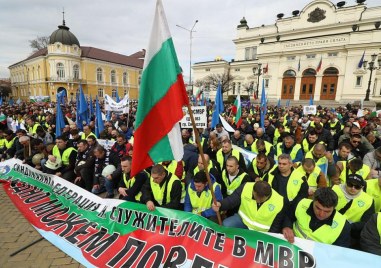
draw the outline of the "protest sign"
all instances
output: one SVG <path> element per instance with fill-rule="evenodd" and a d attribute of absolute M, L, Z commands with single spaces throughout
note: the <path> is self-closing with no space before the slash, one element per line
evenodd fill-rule
<path fill-rule="evenodd" d="M 317 106 L 315 105 L 310 105 L 308 106 L 303 106 L 303 114 L 306 115 L 310 115 L 308 114 L 315 115 L 317 111 Z"/>
<path fill-rule="evenodd" d="M 196 128 L 203 128 L 203 129 L 207 128 L 207 113 L 206 106 L 192 106 L 191 108 L 193 113 L 196 125 Z M 190 116 L 186 107 L 183 108 L 184 116 L 180 121 L 181 127 L 182 128 L 192 128 L 192 124 Z"/>
<path fill-rule="evenodd" d="M 379 256 L 343 248 L 316 243 L 298 238 L 294 244 L 290 244 L 279 235 L 275 236 L 266 233 L 220 226 L 200 216 L 185 212 L 160 208 L 150 212 L 145 205 L 114 199 L 103 199 L 57 176 L 45 174 L 29 166 L 23 164 L 20 160 L 13 159 L 0 163 L 0 178 L 4 189 L 15 205 L 44 238 L 87 267 L 242 267 L 336 267 L 370 267 L 381 261 Z"/>
<path fill-rule="evenodd" d="M 124 95 L 126 96 L 119 102 L 114 101 L 110 96 L 106 94 L 104 100 L 105 110 L 107 111 L 111 111 L 117 114 L 128 113 L 129 111 L 129 99 L 128 95 Z"/>

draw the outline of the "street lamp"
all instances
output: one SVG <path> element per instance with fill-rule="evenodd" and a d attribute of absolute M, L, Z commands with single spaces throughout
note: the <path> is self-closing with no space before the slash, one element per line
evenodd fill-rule
<path fill-rule="evenodd" d="M 256 76 L 257 76 L 257 82 L 256 97 L 259 98 L 259 80 L 262 73 L 262 64 L 260 63 L 258 63 L 258 69 L 257 67 L 253 67 L 253 75 Z"/>
<path fill-rule="evenodd" d="M 190 90 L 188 91 L 192 91 L 190 94 L 193 94 L 193 86 L 192 88 L 191 82 L 192 84 L 191 75 L 191 71 L 192 53 L 192 42 L 193 34 L 195 26 L 198 22 L 198 20 L 197 19 L 194 23 L 192 28 L 190 29 L 188 29 L 182 26 L 178 25 L 175 25 L 178 27 L 189 32 L 190 36 L 190 41 L 189 64 L 189 84 Z"/>
<path fill-rule="evenodd" d="M 363 62 L 364 69 L 367 70 L 367 69 L 370 70 L 370 75 L 368 83 L 368 86 L 366 92 L 366 96 L 364 100 L 365 101 L 369 101 L 370 89 L 372 76 L 373 70 L 381 69 L 381 60 L 379 57 L 378 60 L 378 67 L 376 67 L 375 62 L 377 58 L 378 55 L 376 54 L 372 54 L 371 56 L 371 60 L 370 62 L 366 61 Z M 369 62 L 369 67 L 367 66 L 368 64 Z"/>

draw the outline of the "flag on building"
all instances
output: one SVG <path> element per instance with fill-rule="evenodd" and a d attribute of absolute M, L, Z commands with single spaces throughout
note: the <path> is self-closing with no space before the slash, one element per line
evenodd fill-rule
<path fill-rule="evenodd" d="M 184 153 L 179 123 L 178 123 L 183 117 L 183 112 L 182 107 L 189 104 L 189 102 L 181 71 L 167 22 L 163 6 L 161 0 L 157 0 L 155 14 L 148 47 L 145 58 L 141 81 L 138 107 L 135 124 L 136 130 L 134 136 L 134 145 L 131 178 L 145 168 L 162 161 L 170 160 L 174 160 L 178 161 L 182 159 Z"/>
<path fill-rule="evenodd" d="M 100 133 L 104 130 L 104 124 L 100 107 L 98 99 L 98 96 L 96 96 L 96 106 L 95 123 L 95 134 L 97 137 L 98 138 L 100 137 Z"/>
<path fill-rule="evenodd" d="M 267 107 L 266 96 L 265 89 L 264 80 L 262 80 L 262 88 L 261 99 L 260 116 L 260 127 L 264 128 L 264 122 L 265 116 L 267 112 Z"/>
<path fill-rule="evenodd" d="M 321 70 L 322 64 L 322 56 L 320 60 L 320 61 L 316 69 L 316 72 L 319 72 Z"/>
<path fill-rule="evenodd" d="M 212 121 L 211 128 L 213 129 L 219 122 L 219 114 L 223 112 L 224 108 L 222 94 L 222 89 L 221 82 L 219 82 L 217 87 L 217 91 L 215 101 L 214 110 L 212 116 Z"/>
<path fill-rule="evenodd" d="M 235 118 L 234 122 L 235 122 L 237 128 L 239 128 L 242 122 L 242 117 L 241 119 L 242 113 L 242 106 L 240 96 L 240 94 L 238 94 L 236 99 L 232 108 L 233 113 L 235 114 Z"/>
<path fill-rule="evenodd" d="M 267 74 L 269 69 L 268 68 L 268 62 L 265 67 L 263 69 L 263 73 L 266 74 Z"/>
<path fill-rule="evenodd" d="M 360 68 L 362 68 L 364 61 L 365 53 L 365 49 L 364 51 L 361 58 L 360 59 L 360 60 L 357 67 Z"/>

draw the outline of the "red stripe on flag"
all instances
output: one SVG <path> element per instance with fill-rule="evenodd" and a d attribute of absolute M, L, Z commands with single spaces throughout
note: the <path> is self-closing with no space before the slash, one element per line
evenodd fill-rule
<path fill-rule="evenodd" d="M 189 100 L 186 91 L 182 75 L 180 73 L 177 77 L 177 81 L 170 87 L 167 93 L 150 111 L 146 116 L 140 126 L 136 130 L 134 137 L 134 144 L 132 168 L 131 173 L 131 178 L 139 172 L 153 164 L 153 162 L 148 153 L 150 149 L 172 130 L 174 124 L 183 118 L 182 106 L 187 105 Z"/>

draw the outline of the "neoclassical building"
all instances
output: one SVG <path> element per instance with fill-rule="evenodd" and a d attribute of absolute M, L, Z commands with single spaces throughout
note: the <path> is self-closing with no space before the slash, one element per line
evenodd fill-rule
<path fill-rule="evenodd" d="M 143 50 L 128 56 L 119 54 L 93 47 L 87 47 L 81 46 L 75 35 L 71 33 L 63 20 L 63 24 L 57 27 L 59 28 L 51 34 L 48 47 L 40 50 L 36 52 L 27 58 L 10 66 L 9 66 L 11 78 L 13 99 L 21 98 L 25 100 L 32 96 L 50 96 L 52 101 L 56 101 L 56 94 L 61 91 L 65 90 L 68 98 L 74 97 L 81 84 L 85 94 L 90 95 L 95 99 L 96 94 L 101 100 L 105 94 L 115 97 L 117 91 L 121 98 L 128 93 L 131 99 L 138 99 L 138 86 L 139 86 L 145 51 Z"/>
<path fill-rule="evenodd" d="M 368 87 L 370 100 L 381 101 L 381 57 L 380 53 L 381 43 L 381 6 L 373 7 L 367 7 L 364 0 L 358 0 L 352 6 L 346 6 L 344 0 L 336 5 L 327 0 L 313 0 L 301 10 L 289 11 L 291 16 L 278 14 L 275 23 L 271 25 L 262 25 L 258 27 L 249 27 L 247 20 L 243 18 L 237 28 L 237 35 L 233 41 L 236 48 L 235 59 L 230 61 L 220 60 L 193 64 L 194 77 L 195 81 L 204 78 L 210 73 L 229 72 L 235 79 L 228 94 L 237 94 L 246 95 L 250 92 L 242 88 L 258 89 L 261 95 L 262 79 L 264 79 L 266 94 L 270 100 L 275 101 L 279 99 L 302 100 L 309 100 L 311 96 L 316 101 L 323 100 L 344 103 L 350 101 L 365 99 Z M 359 64 L 363 55 L 366 62 L 360 68 Z M 210 96 L 213 101 L 215 92 L 211 91 Z M 262 69 L 258 77 L 258 68 Z"/>

